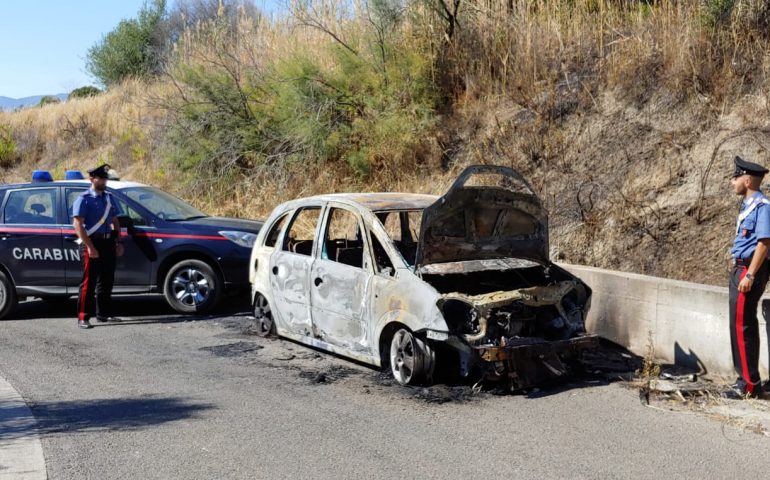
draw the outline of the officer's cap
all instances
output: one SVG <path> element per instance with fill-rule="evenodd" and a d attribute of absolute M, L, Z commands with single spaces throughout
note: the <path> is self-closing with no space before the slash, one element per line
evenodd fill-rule
<path fill-rule="evenodd" d="M 111 167 L 107 164 L 103 164 L 99 166 L 88 171 L 89 177 L 95 177 L 107 179 L 110 177 L 108 173 Z"/>
<path fill-rule="evenodd" d="M 735 166 L 735 170 L 733 176 L 736 177 L 744 175 L 749 175 L 761 177 L 768 173 L 768 169 L 765 168 L 758 164 L 751 162 L 745 160 L 738 156 L 736 156 L 734 160 Z"/>

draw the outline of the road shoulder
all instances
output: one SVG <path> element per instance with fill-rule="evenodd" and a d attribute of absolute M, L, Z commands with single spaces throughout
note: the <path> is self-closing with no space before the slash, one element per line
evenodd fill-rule
<path fill-rule="evenodd" d="M 41 440 L 36 429 L 36 421 L 21 395 L 0 375 L 0 480 L 34 480 L 47 478 L 46 467 Z"/>

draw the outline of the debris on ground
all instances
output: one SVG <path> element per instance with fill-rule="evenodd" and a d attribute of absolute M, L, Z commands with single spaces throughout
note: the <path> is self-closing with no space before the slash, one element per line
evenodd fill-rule
<path fill-rule="evenodd" d="M 319 384 L 323 384 L 332 383 L 336 381 L 360 372 L 354 369 L 342 366 L 331 366 L 321 371 L 313 370 L 302 370 L 299 374 L 300 378 L 308 380 L 312 383 Z"/>
<path fill-rule="evenodd" d="M 245 342 L 241 341 L 239 342 L 231 343 L 229 344 L 201 347 L 200 350 L 207 351 L 212 354 L 219 357 L 235 357 L 253 353 L 265 347 L 252 342 Z"/>

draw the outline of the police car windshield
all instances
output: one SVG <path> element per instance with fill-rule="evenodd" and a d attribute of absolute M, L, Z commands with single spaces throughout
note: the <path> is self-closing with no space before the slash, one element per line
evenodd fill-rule
<path fill-rule="evenodd" d="M 148 187 L 134 187 L 121 190 L 121 192 L 141 205 L 159 218 L 169 221 L 180 221 L 206 217 L 207 215 L 173 196 L 156 188 Z"/>

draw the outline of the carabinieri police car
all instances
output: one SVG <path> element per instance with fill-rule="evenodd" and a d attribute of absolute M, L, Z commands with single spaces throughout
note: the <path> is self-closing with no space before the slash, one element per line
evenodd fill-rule
<path fill-rule="evenodd" d="M 249 290 L 248 265 L 251 248 L 263 222 L 209 216 L 171 195 L 154 187 L 133 182 L 109 180 L 107 190 L 111 192 L 119 210 L 125 254 L 117 260 L 113 294 L 162 293 L 171 307 L 181 313 L 201 313 L 210 311 L 224 292 L 240 292 Z M 71 216 L 73 201 L 91 185 L 78 171 L 67 171 L 66 180 L 55 181 L 47 171 L 35 171 L 32 183 L 0 185 L 0 318 L 7 317 L 14 309 L 20 297 L 37 297 L 54 302 L 76 295 L 82 274 L 82 263 Z"/>

